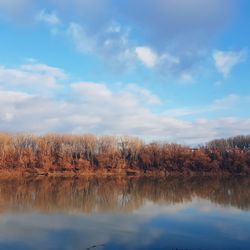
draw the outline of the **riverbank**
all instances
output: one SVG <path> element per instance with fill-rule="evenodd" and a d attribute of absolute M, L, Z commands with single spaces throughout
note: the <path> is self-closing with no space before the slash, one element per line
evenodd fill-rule
<path fill-rule="evenodd" d="M 58 177 L 73 178 L 98 177 L 96 178 L 103 177 L 143 177 L 188 177 L 186 178 L 193 177 L 219 177 L 242 176 L 250 176 L 250 174 L 244 173 L 238 173 L 238 174 L 226 172 L 221 172 L 217 173 L 211 172 L 188 172 L 184 173 L 178 172 L 170 172 L 166 173 L 162 171 L 149 171 L 145 172 L 143 171 L 139 171 L 129 170 L 121 172 L 113 171 L 112 172 L 104 170 L 92 171 L 56 171 L 50 172 L 39 170 L 34 169 L 30 170 L 19 169 L 13 170 L 4 170 L 0 169 L 0 179 L 13 178 L 45 177 Z"/>

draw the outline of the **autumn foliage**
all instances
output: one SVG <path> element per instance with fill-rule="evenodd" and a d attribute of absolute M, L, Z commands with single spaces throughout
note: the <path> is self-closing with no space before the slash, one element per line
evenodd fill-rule
<path fill-rule="evenodd" d="M 97 136 L 91 135 L 64 135 L 54 134 L 42 136 L 38 136 L 23 134 L 18 135 L 4 134 L 0 134 L 0 171 L 19 172 L 33 174 L 70 174 L 74 175 L 95 174 L 121 174 L 132 175 L 136 174 L 161 175 L 192 175 L 196 174 L 209 175 L 234 174 L 239 175 L 245 175 L 250 174 L 250 136 L 240 136 L 232 138 L 213 141 L 204 146 L 197 148 L 193 148 L 176 144 L 152 143 L 146 144 L 141 140 L 137 138 L 127 137 Z"/>

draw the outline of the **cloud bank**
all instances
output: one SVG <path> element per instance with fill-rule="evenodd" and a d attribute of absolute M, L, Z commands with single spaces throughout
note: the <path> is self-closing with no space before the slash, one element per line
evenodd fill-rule
<path fill-rule="evenodd" d="M 153 140 L 157 139 L 185 143 L 199 143 L 219 137 L 229 136 L 246 133 L 250 133 L 250 119 L 242 119 L 234 117 L 223 117 L 219 119 L 204 119 L 204 114 L 208 112 L 215 112 L 230 108 L 243 98 L 233 95 L 217 100 L 203 108 L 186 108 L 173 110 L 167 109 L 156 111 L 155 107 L 161 107 L 162 101 L 159 97 L 150 91 L 135 84 L 123 84 L 118 89 L 112 89 L 107 83 L 89 82 L 84 81 L 72 82 L 68 78 L 68 83 L 64 85 L 64 80 L 67 74 L 61 69 L 36 62 L 12 68 L 1 67 L 1 79 L 0 98 L 0 131 L 44 133 L 51 132 L 85 133 L 124 135 L 130 135 L 139 136 L 147 140 Z M 67 100 L 62 100 L 56 96 L 58 92 L 53 88 L 57 84 L 68 96 Z M 185 115 L 196 115 L 192 121 L 185 119 Z M 28 92 L 23 89 L 27 84 L 34 88 Z M 34 86 L 44 89 L 43 93 L 37 90 Z M 244 102 L 249 102 L 250 98 L 246 98 Z M 15 84 L 15 91 L 11 88 Z"/>

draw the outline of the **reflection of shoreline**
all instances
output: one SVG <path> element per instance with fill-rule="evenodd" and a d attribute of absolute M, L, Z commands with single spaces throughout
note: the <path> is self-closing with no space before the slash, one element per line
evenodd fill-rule
<path fill-rule="evenodd" d="M 193 197 L 202 198 L 223 206 L 231 206 L 245 210 L 250 210 L 250 193 L 249 189 L 250 183 L 250 178 L 245 177 L 231 178 L 194 177 L 190 178 L 171 177 L 165 178 L 143 177 L 145 178 L 115 178 L 111 177 L 107 178 L 52 178 L 43 177 L 35 179 L 2 179 L 0 185 L 0 212 L 15 211 L 19 212 L 26 211 L 57 212 L 82 212 L 86 213 L 101 212 L 129 212 L 137 210 L 144 205 L 147 200 L 159 204 L 178 204 L 186 202 L 191 202 Z"/>

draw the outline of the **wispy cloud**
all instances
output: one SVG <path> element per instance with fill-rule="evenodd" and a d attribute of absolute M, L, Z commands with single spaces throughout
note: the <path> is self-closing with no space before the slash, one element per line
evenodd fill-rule
<path fill-rule="evenodd" d="M 67 31 L 68 35 L 75 45 L 76 49 L 81 53 L 88 53 L 101 59 L 107 65 L 121 69 L 136 68 L 136 62 L 138 58 L 144 65 L 150 69 L 157 68 L 157 74 L 162 74 L 169 75 L 182 82 L 192 82 L 195 75 L 200 74 L 198 69 L 203 62 L 205 65 L 210 49 L 210 44 L 218 30 L 224 27 L 230 19 L 235 11 L 234 4 L 238 1 L 234 0 L 229 2 L 225 0 L 213 0 L 200 2 L 199 0 L 176 1 L 168 0 L 139 0 L 135 1 L 129 0 L 125 1 L 105 0 L 80 1 L 76 0 L 69 1 L 65 0 L 57 1 L 48 0 L 43 3 L 33 0 L 2 0 L 0 3 L 0 17 L 2 12 L 4 16 L 18 17 L 17 12 L 21 12 L 29 18 L 36 16 L 36 20 L 48 23 L 53 26 L 63 23 L 63 27 L 68 27 Z M 225 75 L 231 70 L 232 66 L 224 66 L 218 63 L 221 72 Z M 60 32 L 54 27 L 53 33 L 60 33 L 64 30 Z M 226 62 L 227 65 L 236 64 L 232 62 Z M 227 61 L 232 61 L 232 59 L 227 59 Z"/>
<path fill-rule="evenodd" d="M 67 32 L 68 36 L 74 43 L 78 51 L 85 54 L 88 53 L 92 54 L 96 56 L 106 63 L 106 65 L 110 65 L 114 67 L 114 68 L 119 67 L 126 68 L 131 67 L 135 58 L 135 54 L 133 50 L 133 46 L 130 42 L 129 37 L 129 32 L 126 28 L 122 28 L 118 23 L 110 22 L 104 27 L 102 27 L 102 31 L 93 33 L 87 30 L 86 26 L 82 25 L 78 23 L 70 23 Z"/>
<path fill-rule="evenodd" d="M 213 57 L 217 70 L 225 77 L 227 77 L 231 72 L 235 66 L 247 60 L 247 50 L 233 51 L 222 51 L 218 50 L 214 52 Z"/>
<path fill-rule="evenodd" d="M 215 113 L 219 111 L 228 110 L 232 109 L 233 107 L 239 105 L 237 104 L 242 104 L 247 105 L 250 101 L 250 96 L 241 96 L 234 94 L 230 94 L 230 95 L 220 98 L 214 100 L 210 103 L 206 105 L 199 105 L 199 107 L 195 106 L 189 107 L 185 107 L 170 109 L 165 111 L 166 114 L 173 117 L 183 117 L 188 116 L 199 115 L 203 116 L 208 113 Z"/>
<path fill-rule="evenodd" d="M 57 25 L 61 23 L 60 19 L 59 18 L 56 13 L 57 12 L 49 12 L 45 9 L 41 10 L 36 16 L 37 21 L 39 21 L 44 22 L 50 25 Z"/>

